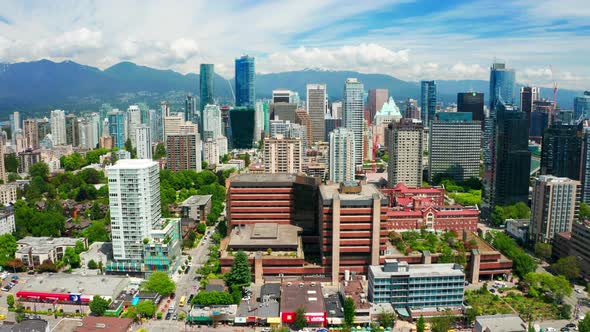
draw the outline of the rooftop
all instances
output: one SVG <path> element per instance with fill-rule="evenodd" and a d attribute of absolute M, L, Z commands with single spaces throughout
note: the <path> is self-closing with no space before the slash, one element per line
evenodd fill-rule
<path fill-rule="evenodd" d="M 526 331 L 526 325 L 524 321 L 517 315 L 504 314 L 506 315 L 500 315 L 478 316 L 476 318 L 476 327 L 480 325 L 482 332 L 489 328 L 489 331 L 498 332 L 509 332 Z"/>
<path fill-rule="evenodd" d="M 320 185 L 320 191 L 323 201 L 331 201 L 333 198 L 335 192 L 338 192 L 341 201 L 353 201 L 372 200 L 374 195 L 378 195 L 382 200 L 386 200 L 386 198 L 378 189 L 375 185 L 371 184 L 365 184 L 361 185 L 360 193 L 356 194 L 344 194 L 340 192 L 340 184 L 336 183 L 326 184 Z"/>
<path fill-rule="evenodd" d="M 188 198 L 179 205 L 180 207 L 187 206 L 200 206 L 205 205 L 211 200 L 212 196 L 213 195 L 193 195 Z"/>
<path fill-rule="evenodd" d="M 279 247 L 282 248 L 291 247 L 295 249 L 299 246 L 299 233 L 302 228 L 292 225 L 287 225 L 272 223 L 259 223 L 254 225 L 243 225 L 233 228 L 230 237 L 228 248 L 233 249 L 242 249 L 262 247 L 267 248 Z"/>
<path fill-rule="evenodd" d="M 304 306 L 307 313 L 321 313 L 326 312 L 326 309 L 320 284 L 313 282 L 289 282 L 281 284 L 281 312 L 295 312 L 300 306 Z"/>
<path fill-rule="evenodd" d="M 119 169 L 139 169 L 152 167 L 158 165 L 158 163 L 150 159 L 122 159 L 117 161 L 115 165 L 111 166 L 108 167 L 108 170 Z"/>
<path fill-rule="evenodd" d="M 130 280 L 128 277 L 118 276 L 88 275 L 84 276 L 62 273 L 55 273 L 49 276 L 46 274 L 34 276 L 25 283 L 21 285 L 20 291 L 35 292 L 62 293 L 81 293 L 84 295 L 99 295 L 107 297 L 114 297 L 118 295 L 117 293 L 127 288 Z"/>
<path fill-rule="evenodd" d="M 265 186 L 277 185 L 277 183 L 284 183 L 284 185 L 289 185 L 296 181 L 297 176 L 294 174 L 279 173 L 271 174 L 259 174 L 246 173 L 242 174 L 236 175 L 231 178 L 231 186 L 238 186 L 242 183 L 255 183 L 260 186 Z"/>
<path fill-rule="evenodd" d="M 409 275 L 413 277 L 424 277 L 428 276 L 432 277 L 437 276 L 464 276 L 464 273 L 459 265 L 455 264 L 416 264 L 410 265 L 406 262 L 398 262 L 397 260 L 389 259 L 385 259 L 385 265 L 381 266 L 371 265 L 369 268 L 375 278 L 388 278 L 394 275 Z"/>
<path fill-rule="evenodd" d="M 88 316 L 83 318 L 82 325 L 75 329 L 74 332 L 98 331 L 107 332 L 127 332 L 133 323 L 133 320 L 129 318 L 103 317 Z"/>
<path fill-rule="evenodd" d="M 17 245 L 22 248 L 18 249 L 17 252 L 25 254 L 31 249 L 33 253 L 46 253 L 52 250 L 56 247 L 67 246 L 75 246 L 77 241 L 84 240 L 79 238 L 71 238 L 61 237 L 57 238 L 47 237 L 35 237 L 27 236 L 22 239 L 17 241 Z"/>

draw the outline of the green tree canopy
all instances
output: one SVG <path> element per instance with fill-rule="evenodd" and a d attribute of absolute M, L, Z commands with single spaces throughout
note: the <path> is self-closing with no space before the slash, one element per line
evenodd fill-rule
<path fill-rule="evenodd" d="M 534 248 L 535 256 L 536 256 L 543 259 L 549 259 L 551 256 L 552 252 L 552 248 L 551 244 L 540 242 L 536 242 Z"/>
<path fill-rule="evenodd" d="M 99 316 L 105 315 L 104 314 L 109 306 L 109 302 L 105 299 L 98 295 L 95 295 L 91 301 L 89 303 L 90 311 Z"/>
<path fill-rule="evenodd" d="M 75 248 L 70 247 L 66 248 L 65 253 L 62 259 L 62 260 L 68 264 L 73 268 L 77 268 L 80 267 L 81 261 L 79 253 L 77 253 Z"/>
<path fill-rule="evenodd" d="M 416 326 L 417 332 L 424 332 L 425 330 L 425 321 L 423 316 L 420 316 L 417 322 Z"/>
<path fill-rule="evenodd" d="M 590 315 L 586 315 L 583 320 L 579 321 L 578 326 L 578 331 L 581 332 L 590 332 Z"/>
<path fill-rule="evenodd" d="M 15 253 L 17 248 L 16 239 L 12 234 L 8 233 L 6 234 L 0 235 L 0 266 L 7 266 L 8 262 L 15 257 Z"/>
<path fill-rule="evenodd" d="M 348 326 L 353 326 L 355 317 L 355 304 L 354 300 L 350 297 L 346 297 L 343 308 L 345 324 Z"/>
<path fill-rule="evenodd" d="M 163 143 L 158 143 L 160 144 L 157 144 L 154 155 L 153 154 L 153 159 L 156 160 L 166 157 L 166 153 L 165 146 Z"/>
<path fill-rule="evenodd" d="M 5 158 L 4 160 L 6 171 L 12 173 L 18 173 L 19 161 L 15 153 L 5 154 Z"/>
<path fill-rule="evenodd" d="M 551 265 L 551 269 L 560 275 L 563 275 L 566 279 L 571 280 L 580 277 L 581 272 L 579 264 L 576 257 L 572 256 L 568 256 L 566 257 L 560 258 L 557 262 Z"/>
<path fill-rule="evenodd" d="M 141 316 L 147 318 L 153 317 L 156 311 L 156 306 L 153 302 L 148 300 L 144 300 L 144 301 L 139 302 L 136 307 L 137 313 Z"/>
<path fill-rule="evenodd" d="M 515 241 L 507 235 L 503 233 L 496 233 L 493 240 L 493 246 L 513 261 L 516 274 L 521 277 L 523 277 L 527 274 L 536 270 L 537 266 L 535 260 L 522 249 L 518 247 Z"/>
<path fill-rule="evenodd" d="M 167 296 L 174 292 L 176 288 L 176 285 L 165 272 L 155 272 L 150 275 L 148 280 L 144 284 L 144 288 L 150 291 L 158 293 L 163 296 Z"/>
<path fill-rule="evenodd" d="M 43 180 L 47 180 L 49 175 L 49 169 L 48 165 L 44 162 L 41 161 L 34 164 L 30 166 L 29 170 L 29 174 L 32 178 L 37 177 L 37 176 L 42 178 Z"/>
<path fill-rule="evenodd" d="M 304 328 L 307 324 L 305 307 L 301 306 L 295 310 L 295 315 L 293 324 L 296 329 L 299 330 Z"/>
<path fill-rule="evenodd" d="M 226 281 L 230 286 L 235 285 L 249 285 L 251 281 L 251 277 L 250 268 L 247 255 L 240 249 L 234 257 L 234 261 L 231 269 L 227 276 Z"/>
<path fill-rule="evenodd" d="M 580 205 L 579 210 L 579 218 L 581 219 L 585 219 L 590 218 L 590 208 L 587 203 L 582 202 Z"/>
<path fill-rule="evenodd" d="M 216 305 L 228 305 L 234 303 L 234 298 L 231 293 L 212 291 L 208 292 L 202 291 L 195 296 L 193 300 L 193 304 L 201 305 L 205 306 Z"/>

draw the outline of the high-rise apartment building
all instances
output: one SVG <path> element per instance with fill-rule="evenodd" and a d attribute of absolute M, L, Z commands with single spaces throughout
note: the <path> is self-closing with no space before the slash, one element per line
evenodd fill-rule
<path fill-rule="evenodd" d="M 37 122 L 35 119 L 26 119 L 23 123 L 23 129 L 26 142 L 26 148 L 29 148 L 35 150 L 39 148 L 39 140 Z"/>
<path fill-rule="evenodd" d="M 587 204 L 590 204 L 590 123 L 586 120 L 581 123 L 582 127 L 582 143 L 580 161 L 581 161 L 580 172 L 580 179 L 582 188 L 581 191 L 582 201 Z"/>
<path fill-rule="evenodd" d="M 66 117 L 66 144 L 76 147 L 80 145 L 80 135 L 78 118 L 73 114 L 68 114 Z"/>
<path fill-rule="evenodd" d="M 540 171 L 542 175 L 552 175 L 558 177 L 564 177 L 576 180 L 580 180 L 580 173 L 582 145 L 582 129 L 575 125 L 556 123 L 545 130 L 542 141 L 541 158 L 541 169 Z"/>
<path fill-rule="evenodd" d="M 437 86 L 435 81 L 421 81 L 421 119 L 425 126 L 427 126 L 435 119 L 437 100 Z"/>
<path fill-rule="evenodd" d="M 132 146 L 135 147 L 136 139 L 136 129 L 141 126 L 141 111 L 138 105 L 130 105 L 127 111 L 127 137 L 131 142 Z"/>
<path fill-rule="evenodd" d="M 429 160 L 428 173 L 431 184 L 437 176 L 451 177 L 457 182 L 479 177 L 481 148 L 481 123 L 478 121 L 472 121 L 472 113 L 468 112 L 463 113 L 453 112 L 441 112 L 436 115 L 438 119 L 431 122 L 430 133 Z"/>
<path fill-rule="evenodd" d="M 7 178 L 7 174 L 4 161 L 5 159 L 5 139 L 1 138 L 0 139 L 0 180 L 2 180 L 4 184 L 8 183 Z"/>
<path fill-rule="evenodd" d="M 397 123 L 393 122 L 389 124 L 388 129 L 389 130 L 387 146 L 390 155 L 395 157 L 389 159 L 388 172 L 388 178 L 389 186 L 393 187 L 399 183 L 402 183 L 409 187 L 420 187 L 422 184 L 422 173 L 423 171 L 422 158 L 424 147 L 424 126 L 419 122 L 409 119 L 404 119 Z"/>
<path fill-rule="evenodd" d="M 152 159 L 152 144 L 151 127 L 143 125 L 136 129 L 135 137 L 136 141 L 135 144 L 137 152 L 137 159 Z"/>
<path fill-rule="evenodd" d="M 363 132 L 364 110 L 363 112 L 364 104 L 364 85 L 355 78 L 348 78 L 345 83 L 344 91 L 343 98 L 344 96 L 343 107 L 343 121 L 344 127 L 348 129 L 354 133 L 355 145 L 354 144 L 355 152 L 355 166 L 362 165 L 363 150 L 364 144 L 363 139 L 364 137 Z"/>
<path fill-rule="evenodd" d="M 181 132 L 167 135 L 166 140 L 167 168 L 174 172 L 184 170 L 193 170 L 199 172 L 202 170 L 201 157 L 201 143 L 199 135 L 196 131 L 192 132 L 182 131 Z"/>
<path fill-rule="evenodd" d="M 483 124 L 485 119 L 484 108 L 484 94 L 476 92 L 466 92 L 462 93 L 457 93 L 457 112 L 463 113 L 464 112 L 472 114 L 473 121 L 480 121 L 483 130 Z"/>
<path fill-rule="evenodd" d="M 494 63 L 491 68 L 490 73 L 490 116 L 494 118 L 496 116 L 493 116 L 495 107 L 501 100 L 505 104 L 515 105 L 514 91 L 515 87 L 515 73 L 513 69 L 506 67 L 505 63 Z"/>
<path fill-rule="evenodd" d="M 203 120 L 202 135 L 205 140 L 209 138 L 213 139 L 223 134 L 222 133 L 221 111 L 218 105 L 206 105 L 203 110 Z"/>
<path fill-rule="evenodd" d="M 580 181 L 546 175 L 541 175 L 535 181 L 533 188 L 531 212 L 531 221 L 529 225 L 529 238 L 532 243 L 537 242 L 543 242 L 550 243 L 555 235 L 562 232 L 570 232 L 572 228 L 572 224 L 577 217 L 580 199 Z"/>
<path fill-rule="evenodd" d="M 329 152 L 329 180 L 336 183 L 343 182 L 354 181 L 355 177 L 355 152 L 356 154 L 354 134 L 351 130 L 344 128 L 338 128 L 330 133 L 329 141 L 330 145 Z"/>
<path fill-rule="evenodd" d="M 203 161 L 207 163 L 209 165 L 215 165 L 219 163 L 220 157 L 219 149 L 218 145 L 217 140 L 216 140 L 209 138 L 203 143 Z"/>
<path fill-rule="evenodd" d="M 161 215 L 159 176 L 159 170 L 158 163 L 150 160 L 142 159 L 127 159 L 118 161 L 115 165 L 108 167 L 109 189 L 109 200 L 112 230 L 113 253 L 114 259 L 118 262 L 142 262 L 144 255 L 144 239 L 150 239 L 150 233 L 160 221 Z"/>
<path fill-rule="evenodd" d="M 113 137 L 113 145 L 119 149 L 124 149 L 126 138 L 127 140 L 127 127 L 126 114 L 122 111 L 116 109 L 108 113 L 109 133 L 110 136 Z"/>
<path fill-rule="evenodd" d="M 284 138 L 281 134 L 275 138 L 266 138 L 263 142 L 263 160 L 265 173 L 298 173 L 302 171 L 303 157 L 303 148 L 301 139 Z"/>
<path fill-rule="evenodd" d="M 325 130 L 324 115 L 327 111 L 327 95 L 326 84 L 307 84 L 306 89 L 306 93 L 307 99 L 306 103 L 307 107 L 307 111 L 310 116 L 312 123 L 312 142 L 323 141 L 325 134 Z"/>
<path fill-rule="evenodd" d="M 533 111 L 533 102 L 540 99 L 540 89 L 537 87 L 525 86 L 520 88 L 520 111 L 529 114 Z"/>
<path fill-rule="evenodd" d="M 389 97 L 389 93 L 388 89 L 369 89 L 368 92 L 367 108 L 369 119 L 373 119 L 378 111 L 380 111 L 383 106 L 383 104 L 387 102 Z"/>
<path fill-rule="evenodd" d="M 582 117 L 585 119 L 590 119 L 590 91 L 585 91 L 582 96 L 578 96 L 574 98 L 574 108 L 575 118 L 578 119 Z"/>
<path fill-rule="evenodd" d="M 51 113 L 51 123 L 50 127 L 51 127 L 52 140 L 54 145 L 63 145 L 67 144 L 66 137 L 66 119 L 64 110 L 53 110 Z"/>
<path fill-rule="evenodd" d="M 242 106 L 247 107 L 255 107 L 255 58 L 246 55 L 235 60 L 235 75 L 236 101 L 235 105 L 238 107 Z"/>

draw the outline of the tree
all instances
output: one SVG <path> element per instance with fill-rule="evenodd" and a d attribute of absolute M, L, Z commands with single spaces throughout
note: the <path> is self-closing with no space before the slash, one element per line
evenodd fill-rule
<path fill-rule="evenodd" d="M 8 294 L 6 301 L 7 301 L 7 305 L 11 308 L 14 307 L 15 302 L 15 298 L 14 295 L 10 294 Z"/>
<path fill-rule="evenodd" d="M 195 304 L 204 306 L 217 305 L 225 305 L 234 304 L 235 300 L 232 294 L 225 292 L 209 291 L 211 292 L 201 291 L 194 298 L 192 302 Z M 240 300 L 241 298 L 241 291 L 240 293 Z"/>
<path fill-rule="evenodd" d="M 154 316 L 154 315 L 156 311 L 156 306 L 153 302 L 148 300 L 144 300 L 137 304 L 136 309 L 138 314 L 142 316 L 143 317 L 148 318 Z"/>
<path fill-rule="evenodd" d="M 432 329 L 431 327 L 432 332 L 446 332 L 451 329 L 454 321 L 453 317 L 449 315 L 444 315 L 442 316 L 434 317 L 432 320 Z"/>
<path fill-rule="evenodd" d="M 234 257 L 234 261 L 231 269 L 228 275 L 226 280 L 230 286 L 233 285 L 249 285 L 251 281 L 251 277 L 250 268 L 248 260 L 248 256 L 240 249 Z"/>
<path fill-rule="evenodd" d="M 579 211 L 579 218 L 581 219 L 585 219 L 590 218 L 590 206 L 587 204 L 583 202 L 580 204 Z"/>
<path fill-rule="evenodd" d="M 205 234 L 207 226 L 203 223 L 198 223 L 196 228 L 197 232 L 201 234 Z"/>
<path fill-rule="evenodd" d="M 574 256 L 569 256 L 560 258 L 557 262 L 551 265 L 551 269 L 557 273 L 557 274 L 562 275 L 568 280 L 572 280 L 580 276 L 581 270 L 580 272 L 580 267 L 576 257 Z"/>
<path fill-rule="evenodd" d="M 135 322 L 139 321 L 140 318 L 137 312 L 136 307 L 132 306 L 129 306 L 124 312 L 122 315 L 123 318 L 130 318 L 134 320 Z"/>
<path fill-rule="evenodd" d="M 293 324 L 296 329 L 299 330 L 304 328 L 307 324 L 305 307 L 301 306 L 295 310 L 295 315 Z"/>
<path fill-rule="evenodd" d="M 353 326 L 355 317 L 355 304 L 354 300 L 350 297 L 347 297 L 344 302 L 344 308 L 343 306 L 345 324 L 348 326 Z"/>
<path fill-rule="evenodd" d="M 89 303 L 90 310 L 96 315 L 101 316 L 105 313 L 109 306 L 109 302 L 105 299 L 98 295 L 95 295 L 91 301 Z"/>
<path fill-rule="evenodd" d="M 378 319 L 378 323 L 382 326 L 386 328 L 388 327 L 392 327 L 395 319 L 395 314 L 392 312 L 390 312 L 383 311 L 379 314 Z"/>
<path fill-rule="evenodd" d="M 6 171 L 12 173 L 18 173 L 19 161 L 15 153 L 5 154 L 4 164 L 5 164 Z"/>
<path fill-rule="evenodd" d="M 85 251 L 86 249 L 85 245 L 83 241 L 78 240 L 75 244 L 75 251 L 78 255 L 79 254 Z"/>
<path fill-rule="evenodd" d="M 163 143 L 158 143 L 160 144 L 157 144 L 154 155 L 153 154 L 153 159 L 156 160 L 166 157 L 166 153 L 165 146 Z"/>
<path fill-rule="evenodd" d="M 8 233 L 0 236 L 0 266 L 6 266 L 11 259 L 14 258 L 15 254 L 17 248 L 16 239 L 12 234 Z"/>
<path fill-rule="evenodd" d="M 38 266 L 39 273 L 40 272 L 57 272 L 58 269 L 57 268 L 55 264 L 49 259 L 45 260 Z"/>
<path fill-rule="evenodd" d="M 62 259 L 65 262 L 70 265 L 71 268 L 79 268 L 81 263 L 80 255 L 76 252 L 75 248 L 69 247 L 67 247 L 64 255 Z"/>
<path fill-rule="evenodd" d="M 541 242 L 536 242 L 534 248 L 535 255 L 539 258 L 545 259 L 545 260 L 550 258 L 552 253 L 552 247 L 550 244 Z"/>
<path fill-rule="evenodd" d="M 21 271 L 25 268 L 25 264 L 24 263 L 21 259 L 15 258 L 16 259 L 12 259 L 7 262 L 7 266 L 14 271 Z"/>
<path fill-rule="evenodd" d="M 416 326 L 417 332 L 424 332 L 425 330 L 425 321 L 423 317 L 424 316 L 420 316 L 417 322 Z"/>
<path fill-rule="evenodd" d="M 98 268 L 98 264 L 92 259 L 88 262 L 87 267 L 90 269 L 94 270 Z"/>
<path fill-rule="evenodd" d="M 155 272 L 150 275 L 148 280 L 144 284 L 144 288 L 150 291 L 156 292 L 163 296 L 167 296 L 174 292 L 176 288 L 176 285 L 165 272 Z"/>
<path fill-rule="evenodd" d="M 586 315 L 583 320 L 579 321 L 578 326 L 578 331 L 581 332 L 590 332 L 590 315 Z"/>
<path fill-rule="evenodd" d="M 29 171 L 29 175 L 33 178 L 38 176 L 42 178 L 43 180 L 47 180 L 49 175 L 49 169 L 48 165 L 44 162 L 38 162 L 32 165 L 31 164 Z"/>
<path fill-rule="evenodd" d="M 94 221 L 88 228 L 84 229 L 81 233 L 85 238 L 87 238 L 89 243 L 100 242 L 104 242 L 109 241 L 109 233 L 106 228 L 105 223 L 101 221 Z"/>

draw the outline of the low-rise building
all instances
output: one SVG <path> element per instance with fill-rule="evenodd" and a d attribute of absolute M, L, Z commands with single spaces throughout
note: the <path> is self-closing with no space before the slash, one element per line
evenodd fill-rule
<path fill-rule="evenodd" d="M 37 267 L 45 261 L 50 260 L 55 263 L 62 259 L 65 253 L 66 248 L 70 247 L 74 248 L 79 240 L 87 247 L 88 243 L 86 238 L 67 238 L 63 237 L 59 238 L 43 237 L 35 237 L 27 236 L 22 239 L 17 241 L 17 250 L 15 254 L 15 258 L 21 259 L 27 267 L 32 268 Z"/>
<path fill-rule="evenodd" d="M 17 197 L 17 185 L 13 184 L 1 184 L 0 187 L 0 203 L 3 205 L 12 204 L 16 202 L 18 198 Z"/>
<path fill-rule="evenodd" d="M 385 260 L 385 264 L 381 266 L 370 265 L 369 270 L 369 300 L 375 303 L 390 303 L 403 316 L 414 317 L 413 310 L 420 309 L 420 314 L 426 316 L 424 312 L 440 312 L 441 308 L 461 312 L 463 308 L 463 298 L 465 283 L 465 275 L 460 264 L 430 264 L 410 265 L 406 262 L 402 262 L 395 260 Z"/>
<path fill-rule="evenodd" d="M 295 320 L 295 311 L 299 308 L 304 306 L 305 312 L 305 316 L 308 327 L 322 327 L 327 325 L 327 314 L 321 287 L 319 283 L 313 282 L 287 282 L 281 284 L 281 296 L 280 309 L 281 319 L 283 323 L 293 323 Z"/>
<path fill-rule="evenodd" d="M 212 200 L 211 201 L 212 195 L 193 195 L 182 202 L 179 206 L 181 210 L 181 218 L 187 218 L 204 223 L 207 221 L 207 217 L 211 210 Z"/>
<path fill-rule="evenodd" d="M 127 332 L 132 330 L 133 320 L 129 318 L 107 317 L 86 316 L 82 320 L 81 324 L 72 332 L 94 332 L 99 331 L 106 332 L 104 331 L 113 332 Z"/>
<path fill-rule="evenodd" d="M 520 316 L 516 315 L 508 314 L 502 314 L 504 315 L 499 315 L 477 316 L 475 320 L 475 325 L 474 332 L 524 332 L 528 330 L 527 326 Z"/>
<path fill-rule="evenodd" d="M 215 325 L 222 323 L 235 323 L 236 315 L 238 306 L 234 304 L 230 305 L 217 305 L 213 306 L 203 307 L 194 306 L 189 312 L 186 319 L 189 324 L 210 325 Z"/>
<path fill-rule="evenodd" d="M 16 231 L 15 224 L 15 219 L 14 212 L 6 210 L 0 210 L 0 235 L 13 233 Z"/>
<path fill-rule="evenodd" d="M 517 239 L 525 243 L 528 239 L 528 235 L 530 220 L 526 219 L 517 219 L 519 220 L 511 219 L 506 219 L 506 231 L 508 235 L 515 239 Z"/>

